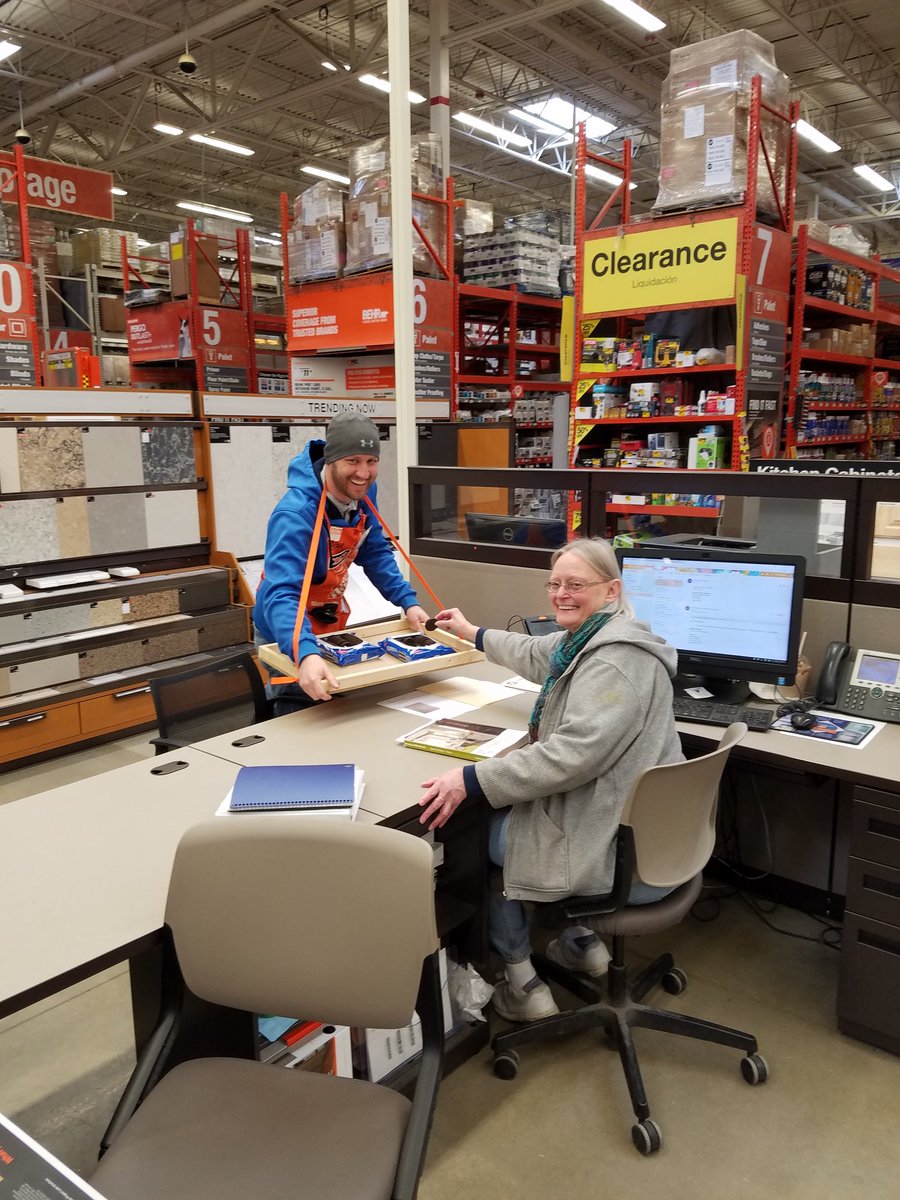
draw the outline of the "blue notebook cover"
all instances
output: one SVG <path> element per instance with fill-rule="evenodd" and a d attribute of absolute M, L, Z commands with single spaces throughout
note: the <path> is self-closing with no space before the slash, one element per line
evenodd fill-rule
<path fill-rule="evenodd" d="M 271 810 L 352 808 L 354 803 L 354 764 L 316 764 L 311 765 L 257 766 L 241 766 L 234 784 L 229 811 L 264 811 Z"/>

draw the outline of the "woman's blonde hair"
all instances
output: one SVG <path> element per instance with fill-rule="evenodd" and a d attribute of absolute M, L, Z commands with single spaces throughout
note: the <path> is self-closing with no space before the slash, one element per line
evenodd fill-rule
<path fill-rule="evenodd" d="M 625 592 L 620 570 L 613 550 L 609 543 L 600 537 L 584 539 L 576 539 L 557 549 L 551 557 L 551 568 L 563 554 L 574 552 L 585 562 L 588 567 L 605 580 L 618 580 L 621 585 L 619 593 L 607 606 L 613 613 L 622 615 L 629 619 L 634 619 L 635 612 Z"/>

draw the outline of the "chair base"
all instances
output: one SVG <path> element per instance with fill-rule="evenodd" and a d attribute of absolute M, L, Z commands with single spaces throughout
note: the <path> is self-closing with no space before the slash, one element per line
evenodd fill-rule
<path fill-rule="evenodd" d="M 518 1057 L 514 1052 L 516 1047 L 532 1042 L 542 1042 L 590 1029 L 603 1029 L 610 1045 L 618 1051 L 637 1123 L 632 1132 L 635 1145 L 644 1155 L 654 1152 L 661 1143 L 658 1127 L 650 1118 L 650 1111 L 632 1036 L 632 1028 L 646 1028 L 735 1048 L 744 1052 L 741 1068 L 744 1079 L 749 1083 L 763 1082 L 768 1073 L 765 1061 L 757 1053 L 757 1041 L 752 1035 L 723 1025 L 680 1013 L 644 1005 L 643 1000 L 659 982 L 673 995 L 682 992 L 686 982 L 684 975 L 674 966 L 671 954 L 663 954 L 628 983 L 624 965 L 615 949 L 607 980 L 608 999 L 604 1002 L 602 984 L 593 985 L 586 977 L 576 976 L 541 956 L 534 956 L 541 976 L 557 982 L 584 1002 L 585 1006 L 497 1034 L 492 1040 L 495 1073 L 502 1078 L 514 1078 L 518 1067 Z"/>

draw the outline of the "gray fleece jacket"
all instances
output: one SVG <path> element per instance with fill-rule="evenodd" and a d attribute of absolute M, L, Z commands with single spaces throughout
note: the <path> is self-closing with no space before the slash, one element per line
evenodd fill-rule
<path fill-rule="evenodd" d="M 620 815 L 632 783 L 646 767 L 683 760 L 672 708 L 672 680 L 676 667 L 676 651 L 644 624 L 616 615 L 588 643 L 551 690 L 541 716 L 538 741 L 497 759 L 482 761 L 475 766 L 477 782 L 492 808 L 512 807 L 504 869 L 504 889 L 508 898 L 550 903 L 570 895 L 606 893 L 613 883 L 615 838 Z M 541 685 L 549 673 L 550 654 L 564 634 L 531 637 L 488 629 L 482 641 L 487 658 Z"/>

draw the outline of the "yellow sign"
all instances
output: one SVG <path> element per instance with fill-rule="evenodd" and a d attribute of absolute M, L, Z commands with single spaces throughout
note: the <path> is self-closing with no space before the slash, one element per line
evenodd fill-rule
<path fill-rule="evenodd" d="M 585 393 L 592 390 L 594 383 L 590 378 L 586 380 L 579 380 L 576 389 L 576 399 L 579 400 L 585 395 Z"/>
<path fill-rule="evenodd" d="M 560 331 L 560 380 L 567 382 L 572 379 L 574 360 L 574 349 L 575 311 L 574 296 L 566 296 L 562 297 L 562 307 Z"/>
<path fill-rule="evenodd" d="M 747 276 L 740 274 L 737 277 L 736 302 L 736 352 L 735 364 L 738 371 L 743 370 L 743 363 L 746 329 L 745 323 L 746 319 Z"/>
<path fill-rule="evenodd" d="M 687 305 L 734 298 L 738 240 L 738 217 L 656 228 L 651 227 L 619 236 L 588 236 L 582 246 L 582 311 L 586 314 L 604 314 L 658 308 L 684 309 Z"/>
<path fill-rule="evenodd" d="M 574 433 L 574 439 L 576 444 L 579 444 L 592 430 L 593 426 L 589 424 L 576 423 Z"/>

